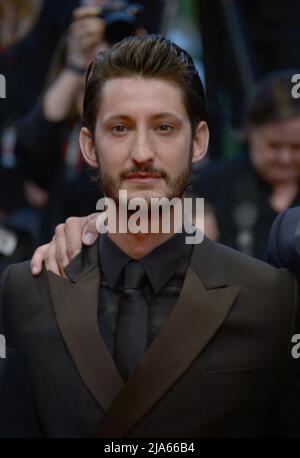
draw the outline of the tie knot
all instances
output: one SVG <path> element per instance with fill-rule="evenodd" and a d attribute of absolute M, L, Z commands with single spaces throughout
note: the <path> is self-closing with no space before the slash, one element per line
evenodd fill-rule
<path fill-rule="evenodd" d="M 139 261 L 129 261 L 125 268 L 124 273 L 124 289 L 139 289 L 143 287 L 145 282 L 146 276 L 146 274 L 143 267 L 140 263 Z"/>

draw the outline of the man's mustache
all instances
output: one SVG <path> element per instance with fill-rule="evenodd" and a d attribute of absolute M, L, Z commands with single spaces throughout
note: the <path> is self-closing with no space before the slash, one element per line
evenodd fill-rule
<path fill-rule="evenodd" d="M 126 179 L 129 174 L 138 173 L 149 173 L 161 176 L 162 178 L 167 180 L 168 178 L 168 174 L 162 169 L 156 168 L 151 165 L 146 165 L 142 167 L 136 166 L 134 166 L 125 170 L 120 173 L 120 178 L 122 179 Z"/>

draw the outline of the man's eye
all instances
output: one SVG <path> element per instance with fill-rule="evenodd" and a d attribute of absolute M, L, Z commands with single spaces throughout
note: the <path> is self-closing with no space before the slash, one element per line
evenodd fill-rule
<path fill-rule="evenodd" d="M 162 133 L 167 132 L 165 133 L 170 132 L 171 132 L 175 129 L 174 128 L 172 125 L 166 124 L 160 124 L 159 126 L 154 129 L 160 132 L 164 132 Z"/>
<path fill-rule="evenodd" d="M 111 127 L 111 130 L 113 133 L 120 134 L 128 132 L 129 128 L 123 125 L 116 125 Z"/>

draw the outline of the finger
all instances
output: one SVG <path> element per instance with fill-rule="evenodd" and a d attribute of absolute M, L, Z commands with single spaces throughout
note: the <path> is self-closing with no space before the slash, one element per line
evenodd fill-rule
<path fill-rule="evenodd" d="M 74 24 L 74 28 L 77 29 L 87 31 L 93 31 L 102 32 L 104 31 L 106 26 L 104 21 L 98 18 L 92 17 L 88 17 L 90 18 L 83 19 L 75 22 Z"/>
<path fill-rule="evenodd" d="M 98 238 L 99 236 L 99 232 L 98 228 L 102 225 L 102 219 L 104 216 L 105 211 L 101 213 L 95 213 L 91 215 L 88 216 L 83 229 L 82 236 L 82 242 L 86 245 L 93 245 Z"/>
<path fill-rule="evenodd" d="M 70 38 L 71 42 L 75 43 L 80 46 L 83 46 L 86 40 L 93 40 L 99 42 L 105 41 L 104 40 L 104 34 L 100 31 L 96 29 L 96 30 L 91 29 L 87 29 L 85 30 L 81 30 L 73 34 Z"/>
<path fill-rule="evenodd" d="M 65 224 L 61 224 L 56 227 L 55 234 L 55 256 L 61 272 L 64 272 L 64 268 L 68 265 L 70 261 L 67 255 L 66 235 L 65 234 Z"/>
<path fill-rule="evenodd" d="M 71 32 L 69 36 L 71 40 L 75 40 L 76 41 L 80 40 L 86 36 L 93 34 L 99 41 L 103 41 L 105 36 L 105 26 L 97 19 L 93 19 L 91 20 L 86 21 L 88 22 L 79 21 L 79 23 L 74 25 L 75 26 L 71 27 L 70 32 Z"/>
<path fill-rule="evenodd" d="M 86 17 L 93 16 L 97 16 L 99 15 L 101 11 L 101 7 L 97 6 L 84 6 L 82 7 L 76 8 L 73 12 L 73 16 L 74 20 L 78 20 Z"/>
<path fill-rule="evenodd" d="M 81 40 L 80 45 L 80 49 L 82 53 L 87 50 L 91 50 L 95 48 L 101 44 L 101 43 L 96 37 L 92 36 L 90 37 L 86 37 Z"/>
<path fill-rule="evenodd" d="M 76 36 L 76 37 L 84 35 L 87 33 L 95 33 L 99 36 L 103 35 L 105 31 L 105 23 L 98 19 L 94 18 L 88 18 L 90 19 L 86 19 L 78 21 L 77 21 L 70 26 L 69 30 L 70 34 L 69 36 L 73 37 Z"/>
<path fill-rule="evenodd" d="M 67 256 L 70 262 L 82 249 L 82 244 L 81 237 L 84 224 L 86 217 L 81 218 L 77 217 L 71 217 L 66 220 L 65 226 L 66 246 Z"/>
<path fill-rule="evenodd" d="M 42 265 L 49 246 L 49 244 L 44 244 L 36 249 L 33 255 L 30 263 L 31 267 L 31 271 L 34 276 L 35 276 L 40 274 L 42 270 Z"/>
<path fill-rule="evenodd" d="M 49 244 L 45 259 L 45 264 L 46 270 L 51 271 L 56 274 L 56 275 L 61 276 L 59 266 L 56 260 L 56 253 L 55 242 L 53 239 Z"/>

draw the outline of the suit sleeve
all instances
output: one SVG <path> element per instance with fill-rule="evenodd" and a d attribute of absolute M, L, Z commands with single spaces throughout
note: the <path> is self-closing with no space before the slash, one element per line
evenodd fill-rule
<path fill-rule="evenodd" d="M 6 290 L 7 281 L 11 271 L 12 266 L 9 266 L 2 274 L 0 280 L 0 333 L 4 335 L 5 335 L 5 322 L 4 318 L 5 314 Z"/>
<path fill-rule="evenodd" d="M 293 348 L 295 344 L 292 339 L 297 335 L 300 335 L 300 309 L 299 286 L 299 282 L 294 276 L 295 286 L 296 284 L 294 295 L 294 310 L 291 322 L 290 333 L 290 338 L 287 352 L 285 374 L 281 399 L 280 402 L 280 414 L 282 421 L 280 431 L 280 435 L 290 438 L 293 437 L 300 438 L 300 346 L 297 352 Z M 297 358 L 295 358 L 295 353 L 299 353 Z"/>
<path fill-rule="evenodd" d="M 284 401 L 283 407 L 284 409 L 284 437 L 295 437 L 300 438 L 300 361 L 299 357 L 295 358 L 296 351 L 293 349 L 296 344 L 291 341 L 291 348 L 287 365 L 287 373 L 285 382 Z M 300 334 L 300 314 L 298 309 L 296 324 L 292 337 Z M 298 348 L 298 356 L 300 352 Z"/>
<path fill-rule="evenodd" d="M 39 437 L 39 433 L 38 422 L 35 414 L 30 383 L 25 363 L 21 355 L 14 349 L 6 347 L 6 358 L 0 358 L 0 438 L 31 437 Z M 10 266 L 3 273 L 0 280 L 0 333 L 6 337 L 5 320 L 5 307 L 10 306 L 7 303 L 7 285 L 8 279 L 11 274 L 12 266 Z"/>
<path fill-rule="evenodd" d="M 272 227 L 269 238 L 268 247 L 268 262 L 276 267 L 282 267 L 286 268 L 297 275 L 298 279 L 300 279 L 300 207 L 295 207 L 285 211 L 277 217 Z"/>
<path fill-rule="evenodd" d="M 28 376 L 23 359 L 19 353 L 13 349 L 8 348 L 7 351 L 6 359 L 0 359 L 0 438 L 33 437 L 40 437 L 37 418 L 35 414 L 31 390 Z"/>

